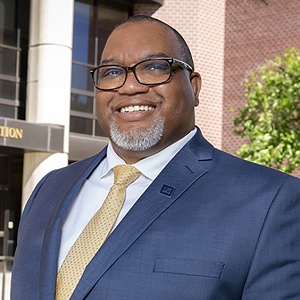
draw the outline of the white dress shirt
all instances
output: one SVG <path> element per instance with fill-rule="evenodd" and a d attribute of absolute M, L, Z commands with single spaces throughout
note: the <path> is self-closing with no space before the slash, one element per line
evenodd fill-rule
<path fill-rule="evenodd" d="M 89 178 L 85 181 L 70 210 L 63 224 L 60 250 L 59 254 L 58 267 L 59 268 L 70 249 L 86 225 L 102 205 L 114 181 L 113 168 L 117 165 L 126 163 L 115 153 L 111 144 L 109 142 L 107 152 L 107 156 L 95 169 Z M 130 209 L 168 163 L 185 144 L 193 137 L 196 132 L 196 128 L 183 138 L 159 152 L 153 155 L 139 161 L 133 165 L 142 173 L 140 177 L 127 187 L 125 200 L 123 206 L 114 226 L 114 228 L 118 225 Z"/>

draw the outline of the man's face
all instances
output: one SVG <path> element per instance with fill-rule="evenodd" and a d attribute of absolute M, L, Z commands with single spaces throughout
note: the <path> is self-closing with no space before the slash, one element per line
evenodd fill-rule
<path fill-rule="evenodd" d="M 143 158 L 156 153 L 180 139 L 194 128 L 194 107 L 198 105 L 198 96 L 200 91 L 201 81 L 199 74 L 190 72 L 176 67 L 176 71 L 172 73 L 170 80 L 163 84 L 152 86 L 147 86 L 138 83 L 133 73 L 129 72 L 125 84 L 118 89 L 110 91 L 97 91 L 97 116 L 99 123 L 103 130 L 110 138 L 115 151 L 128 163 L 133 163 Z M 117 64 L 123 66 L 131 66 L 150 57 L 171 57 L 181 59 L 179 43 L 174 33 L 168 28 L 162 24 L 150 22 L 127 23 L 115 30 L 109 38 L 102 55 L 101 64 Z M 127 140 L 135 142 L 129 145 Z M 138 141 L 136 146 L 131 145 Z"/>

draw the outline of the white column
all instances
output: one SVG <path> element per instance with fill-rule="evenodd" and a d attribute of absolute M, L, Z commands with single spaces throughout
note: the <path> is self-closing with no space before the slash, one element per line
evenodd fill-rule
<path fill-rule="evenodd" d="M 63 125 L 65 129 L 64 140 L 64 152 L 55 154 L 38 152 L 25 153 L 24 157 L 23 192 L 23 207 L 37 182 L 46 174 L 53 169 L 66 166 L 68 162 L 69 142 L 70 91 L 71 86 L 72 49 L 74 0 L 31 0 L 29 45 L 28 72 L 26 110 L 26 120 L 29 122 Z"/>

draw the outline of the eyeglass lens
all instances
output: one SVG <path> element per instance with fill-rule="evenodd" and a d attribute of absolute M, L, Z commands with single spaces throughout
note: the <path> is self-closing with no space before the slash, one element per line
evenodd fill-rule
<path fill-rule="evenodd" d="M 154 59 L 152 60 L 143 61 L 133 66 L 128 68 L 116 65 L 112 65 L 102 66 L 97 69 L 94 74 L 94 80 L 97 87 L 101 89 L 113 89 L 121 87 L 125 82 L 127 75 L 128 70 L 133 71 L 136 78 L 140 84 L 144 84 L 149 85 L 162 83 L 168 80 L 170 76 L 171 68 L 170 64 L 168 61 L 160 59 Z"/>

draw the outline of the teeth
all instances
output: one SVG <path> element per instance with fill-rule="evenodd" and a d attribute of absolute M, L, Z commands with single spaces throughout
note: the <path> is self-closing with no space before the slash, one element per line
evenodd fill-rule
<path fill-rule="evenodd" d="M 134 105 L 136 106 L 132 106 L 122 107 L 120 110 L 121 113 L 129 112 L 142 111 L 146 111 L 153 110 L 154 108 L 153 106 L 143 105 Z"/>

